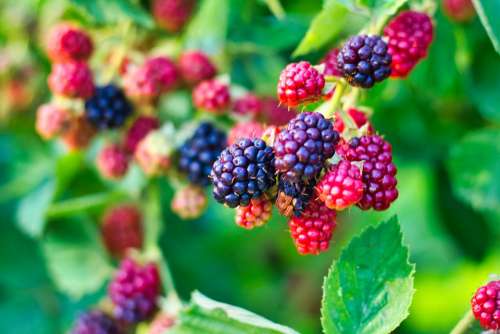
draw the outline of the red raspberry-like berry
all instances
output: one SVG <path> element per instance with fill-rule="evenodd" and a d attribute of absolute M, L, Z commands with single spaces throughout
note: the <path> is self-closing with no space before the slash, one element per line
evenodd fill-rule
<path fill-rule="evenodd" d="M 229 146 L 239 141 L 240 139 L 247 138 L 253 139 L 254 138 L 261 138 L 264 132 L 264 128 L 262 124 L 254 121 L 250 121 L 246 122 L 242 122 L 238 123 L 232 128 L 228 134 L 227 142 Z"/>
<path fill-rule="evenodd" d="M 445 13 L 448 17 L 454 21 L 459 22 L 466 22 L 472 19 L 476 15 L 475 9 L 471 0 L 442 0 L 442 6 Z"/>
<path fill-rule="evenodd" d="M 322 62 L 325 66 L 323 74 L 326 76 L 342 76 L 342 72 L 338 69 L 337 64 L 337 58 L 340 50 L 337 48 L 333 48 L 326 54 L 322 61 Z"/>
<path fill-rule="evenodd" d="M 51 73 L 48 78 L 48 84 L 51 91 L 55 94 L 65 96 L 71 98 L 81 98 L 86 99 L 92 96 L 94 88 L 92 73 L 86 63 L 71 61 L 72 62 L 61 63 L 57 63 L 53 65 Z"/>
<path fill-rule="evenodd" d="M 185 82 L 190 85 L 195 85 L 202 81 L 212 79 L 216 75 L 217 71 L 215 66 L 210 59 L 206 54 L 200 51 L 188 51 L 183 53 L 180 57 L 178 61 L 178 66 L 182 77 Z"/>
<path fill-rule="evenodd" d="M 409 73 L 419 61 L 427 56 L 428 49 L 433 37 L 433 25 L 431 19 L 427 14 L 414 11 L 404 11 L 394 18 L 384 29 L 384 35 L 388 40 L 388 53 L 392 56 L 391 73 L 391 77 L 406 77 Z"/>
<path fill-rule="evenodd" d="M 92 53 L 93 49 L 93 44 L 89 35 L 84 31 L 68 23 L 63 23 L 54 27 L 49 33 L 47 48 L 49 58 L 54 62 L 64 62 L 73 60 L 76 61 L 84 61 L 88 59 Z"/>
<path fill-rule="evenodd" d="M 279 101 L 272 97 L 261 98 L 262 108 L 262 113 L 261 115 L 265 123 L 270 125 L 281 126 L 285 125 L 297 115 L 297 110 L 280 105 Z"/>
<path fill-rule="evenodd" d="M 259 198 L 257 199 L 252 199 L 249 205 L 244 207 L 237 207 L 236 212 L 236 224 L 246 229 L 252 229 L 261 226 L 265 224 L 270 220 L 272 212 L 272 202 L 265 198 Z"/>
<path fill-rule="evenodd" d="M 183 219 L 195 219 L 201 216 L 205 210 L 208 202 L 206 194 L 200 186 L 192 185 L 188 185 L 188 186 L 176 192 L 172 201 L 171 206 L 172 211 L 176 214 Z"/>
<path fill-rule="evenodd" d="M 487 330 L 496 330 L 500 329 L 500 280 L 489 282 L 489 283 L 479 288 L 474 295 L 471 301 L 472 311 L 475 317 L 480 323 L 483 328 Z"/>
<path fill-rule="evenodd" d="M 122 261 L 119 269 L 109 286 L 109 296 L 114 306 L 114 314 L 116 318 L 127 323 L 136 323 L 147 319 L 151 317 L 157 309 L 157 300 L 161 291 L 161 282 L 157 266 L 153 263 L 149 263 L 142 266 L 130 258 L 127 258 Z"/>
<path fill-rule="evenodd" d="M 230 94 L 228 86 L 216 80 L 207 80 L 198 84 L 194 89 L 192 95 L 194 104 L 197 108 L 202 109 L 206 111 L 218 114 L 222 113 L 229 106 L 230 102 Z"/>
<path fill-rule="evenodd" d="M 152 5 L 152 9 L 153 15 L 158 25 L 168 31 L 173 33 L 181 30 L 190 17 L 194 7 L 194 0 L 153 0 Z"/>
<path fill-rule="evenodd" d="M 288 64 L 285 69 L 281 72 L 277 90 L 279 101 L 285 105 L 290 107 L 294 107 L 304 103 L 313 102 L 321 98 L 323 87 L 324 89 L 325 81 L 324 76 L 317 71 L 309 62 L 301 61 L 302 62 Z"/>
<path fill-rule="evenodd" d="M 353 163 L 343 160 L 329 169 L 318 183 L 316 189 L 319 198 L 328 208 L 339 211 L 344 209 L 359 202 L 362 198 L 364 189 L 362 179 L 361 169 Z"/>
<path fill-rule="evenodd" d="M 109 253 L 118 258 L 124 257 L 129 249 L 139 249 L 142 247 L 143 239 L 142 214 L 136 206 L 129 204 L 120 204 L 107 210 L 102 219 L 101 231 L 104 243 Z"/>
<path fill-rule="evenodd" d="M 135 152 L 135 159 L 146 174 L 152 176 L 161 175 L 167 171 L 171 164 L 171 160 L 172 146 L 164 134 L 159 130 L 155 130 L 148 133 L 149 134 L 140 141 Z"/>
<path fill-rule="evenodd" d="M 233 106 L 233 110 L 236 114 L 252 116 L 252 118 L 256 118 L 262 111 L 263 106 L 261 100 L 254 94 L 249 93 L 235 100 Z"/>
<path fill-rule="evenodd" d="M 333 231 L 336 225 L 336 212 L 328 208 L 322 203 L 318 201 L 311 201 L 306 208 L 300 217 L 295 216 L 288 222 L 292 238 L 298 251 L 302 255 L 312 254 L 316 255 L 327 250 L 329 246 Z"/>
<path fill-rule="evenodd" d="M 58 135 L 63 133 L 68 127 L 71 119 L 71 114 L 69 111 L 54 104 L 43 104 L 38 108 L 36 116 L 36 130 L 42 138 L 47 139 L 45 140 L 51 139 Z"/>
<path fill-rule="evenodd" d="M 364 187 L 364 191 L 362 199 L 356 205 L 365 211 L 371 208 L 377 210 L 385 210 L 397 199 L 398 195 L 396 175 L 397 169 L 392 160 L 392 148 L 390 144 L 381 137 L 377 135 L 366 135 L 359 138 L 354 138 L 347 144 L 342 145 L 338 150 L 339 154 L 349 161 L 363 161 L 362 176 Z"/>
<path fill-rule="evenodd" d="M 160 128 L 159 120 L 155 117 L 143 116 L 139 116 L 132 124 L 125 134 L 124 142 L 124 146 L 127 151 L 132 154 L 135 153 L 137 146 L 142 139 L 151 131 Z"/>
<path fill-rule="evenodd" d="M 347 113 L 355 124 L 357 128 L 361 128 L 363 126 L 368 123 L 368 119 L 365 113 L 355 108 L 348 108 Z M 342 133 L 345 129 L 345 125 L 344 121 L 339 113 L 334 113 L 336 114 L 334 125 L 334 129 L 340 133 Z M 367 133 L 370 134 L 374 132 L 371 124 L 368 124 Z"/>
<path fill-rule="evenodd" d="M 155 56 L 157 57 L 150 58 L 145 62 L 144 66 L 151 74 L 158 83 L 161 93 L 169 92 L 176 84 L 179 78 L 179 74 L 174 62 L 168 58 L 164 56 Z"/>
<path fill-rule="evenodd" d="M 129 161 L 126 151 L 119 145 L 115 144 L 110 144 L 112 145 L 105 146 L 99 153 L 97 157 L 97 166 L 102 176 L 108 179 L 116 180 L 122 178 L 126 173 L 128 169 Z"/>
<path fill-rule="evenodd" d="M 149 327 L 147 334 L 163 334 L 167 333 L 167 330 L 174 326 L 175 322 L 175 317 L 171 315 L 164 313 L 159 313 L 159 314 L 155 316 Z"/>
<path fill-rule="evenodd" d="M 62 139 L 64 143 L 65 143 L 69 150 L 77 150 L 86 148 L 89 144 L 95 135 L 97 131 L 95 127 L 90 123 L 84 115 L 83 115 L 72 118 L 70 121 L 69 125 L 62 135 Z"/>

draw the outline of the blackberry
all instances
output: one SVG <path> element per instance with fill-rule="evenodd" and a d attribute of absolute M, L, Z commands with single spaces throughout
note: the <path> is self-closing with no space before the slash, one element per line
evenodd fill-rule
<path fill-rule="evenodd" d="M 186 174 L 190 182 L 196 185 L 205 186 L 209 184 L 209 177 L 212 165 L 226 145 L 226 136 L 223 132 L 216 128 L 210 123 L 205 122 L 200 124 L 190 139 L 189 139 L 179 148 L 179 159 L 178 166 L 180 171 Z"/>
<path fill-rule="evenodd" d="M 224 150 L 213 165 L 211 176 L 212 182 L 214 186 L 213 193 L 215 199 L 219 202 L 227 205 L 232 208 L 239 206 L 246 206 L 250 204 L 250 200 L 259 198 L 275 184 L 274 156 L 272 148 L 266 145 L 264 141 L 260 139 L 242 139 L 237 143 L 232 145 Z"/>
<path fill-rule="evenodd" d="M 275 204 L 279 211 L 282 215 L 289 218 L 293 216 L 300 217 L 305 208 L 313 197 L 316 180 L 312 180 L 308 182 L 299 181 L 297 182 L 289 182 L 280 177 L 278 184 L 278 191 Z"/>
<path fill-rule="evenodd" d="M 126 98 L 123 92 L 116 86 L 112 84 L 108 84 L 108 85 L 97 87 L 93 96 L 85 102 L 85 112 L 87 119 L 99 129 L 108 129 L 117 128 L 124 124 L 127 117 L 131 114 L 133 110 L 132 106 Z"/>
<path fill-rule="evenodd" d="M 334 130 L 332 122 L 324 118 L 322 114 L 311 112 L 305 112 L 300 114 L 289 122 L 286 130 L 284 130 L 278 135 L 274 144 L 274 149 L 276 157 L 275 166 L 276 170 L 283 175 L 285 180 L 296 182 L 300 180 L 306 181 L 310 180 L 319 174 L 326 160 L 334 155 L 336 143 L 340 140 L 338 132 Z"/>
<path fill-rule="evenodd" d="M 337 65 L 342 74 L 351 85 L 364 88 L 371 88 L 377 82 L 384 81 L 391 73 L 391 56 L 388 52 L 388 46 L 380 36 L 357 35 L 350 38 L 345 44 L 339 53 L 337 59 Z"/>
<path fill-rule="evenodd" d="M 472 311 L 475 317 L 480 323 L 483 328 L 489 330 L 500 330 L 500 280 L 492 281 L 478 289 L 471 300 Z"/>
<path fill-rule="evenodd" d="M 92 310 L 87 312 L 80 315 L 70 333 L 73 334 L 119 334 L 124 333 L 114 319 L 109 316 L 103 312 L 99 310 Z"/>

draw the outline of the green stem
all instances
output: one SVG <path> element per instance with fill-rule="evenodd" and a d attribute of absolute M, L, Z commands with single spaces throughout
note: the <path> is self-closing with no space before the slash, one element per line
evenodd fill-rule
<path fill-rule="evenodd" d="M 346 88 L 346 83 L 341 81 L 342 82 L 338 82 L 335 88 L 334 94 L 331 99 L 327 102 L 327 107 L 323 114 L 327 119 L 332 119 L 334 116 L 335 111 L 337 110 L 340 104 L 341 97 L 342 97 Z"/>
<path fill-rule="evenodd" d="M 47 218 L 54 218 L 68 215 L 76 212 L 85 211 L 93 209 L 110 204 L 111 203 L 121 200 L 126 197 L 123 193 L 119 192 L 115 192 L 111 193 L 101 193 L 83 196 L 76 198 L 71 199 L 52 204 L 48 209 L 46 214 Z"/>
<path fill-rule="evenodd" d="M 284 18 L 285 16 L 285 12 L 280 1 L 281 0 L 266 0 L 266 3 L 273 15 L 280 20 Z"/>
<path fill-rule="evenodd" d="M 470 328 L 470 327 L 474 325 L 475 319 L 471 311 L 469 310 L 462 318 L 453 329 L 450 333 L 451 334 L 465 334 Z"/>

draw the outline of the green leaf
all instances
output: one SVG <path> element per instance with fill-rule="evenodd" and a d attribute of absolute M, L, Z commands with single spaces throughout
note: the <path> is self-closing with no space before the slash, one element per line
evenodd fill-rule
<path fill-rule="evenodd" d="M 276 324 L 264 318 L 244 309 L 212 300 L 198 292 L 193 292 L 191 303 L 180 314 L 177 324 L 169 333 L 178 334 L 197 334 L 199 333 L 210 334 L 299 334 L 291 328 Z"/>
<path fill-rule="evenodd" d="M 75 298 L 78 298 L 85 294 L 94 292 L 102 286 L 106 279 L 110 276 L 112 269 L 106 258 L 106 254 L 99 239 L 99 235 L 96 227 L 90 220 L 79 217 L 74 219 L 66 219 L 63 221 L 53 221 L 47 229 L 46 234 L 42 242 L 42 248 L 47 261 L 48 268 L 54 281 L 60 290 Z"/>
<path fill-rule="evenodd" d="M 500 12 L 500 1 L 484 0 L 472 0 L 477 13 L 496 51 L 500 54 L 500 20 L 498 16 Z"/>
<path fill-rule="evenodd" d="M 46 223 L 46 213 L 50 204 L 52 202 L 55 191 L 55 180 L 51 178 L 44 181 L 20 201 L 17 211 L 17 223 L 23 231 L 32 237 L 37 237 L 41 235 Z"/>
<path fill-rule="evenodd" d="M 227 37 L 228 23 L 229 7 L 228 0 L 219 0 L 215 1 L 211 0 L 204 0 L 201 4 L 198 12 L 190 23 L 185 34 L 185 44 L 188 49 L 199 49 L 209 54 L 213 55 L 221 53 Z"/>
<path fill-rule="evenodd" d="M 326 0 L 323 9 L 315 16 L 305 36 L 299 45 L 293 53 L 293 57 L 295 57 L 309 53 L 322 47 L 330 41 L 340 33 L 346 21 L 349 11 L 345 5 L 336 0 Z"/>
<path fill-rule="evenodd" d="M 59 158 L 56 162 L 55 170 L 56 182 L 56 196 L 64 191 L 71 181 L 81 169 L 84 163 L 83 156 L 81 152 L 73 152 Z"/>
<path fill-rule="evenodd" d="M 129 20 L 139 25 L 147 28 L 151 28 L 154 26 L 154 22 L 151 16 L 141 6 L 130 0 L 69 0 L 76 6 L 89 16 L 96 24 L 115 24 L 124 20 Z"/>
<path fill-rule="evenodd" d="M 367 229 L 358 237 L 354 238 L 340 256 L 339 260 L 333 263 L 329 273 L 324 282 L 322 306 L 322 324 L 325 333 L 330 334 L 336 333 L 381 334 L 390 333 L 407 317 L 413 294 L 413 278 L 414 266 L 408 262 L 408 250 L 402 243 L 402 236 L 397 219 L 393 217 L 388 221 Z"/>
<path fill-rule="evenodd" d="M 500 140 L 500 130 L 496 129 L 483 129 L 470 133 L 452 148 L 448 164 L 448 168 L 452 178 L 454 190 L 461 199 L 470 204 L 473 208 L 481 210 L 500 212 L 500 182 L 498 176 L 500 173 Z"/>
<path fill-rule="evenodd" d="M 472 81 L 469 88 L 472 94 L 472 99 L 479 110 L 482 116 L 491 121 L 500 123 L 500 100 L 498 97 L 498 93 L 500 90 L 500 80 L 498 80 L 498 73 L 500 73 L 500 62 L 496 53 L 492 51 L 488 52 L 485 50 L 481 57 L 476 60 L 471 68 L 472 76 Z"/>

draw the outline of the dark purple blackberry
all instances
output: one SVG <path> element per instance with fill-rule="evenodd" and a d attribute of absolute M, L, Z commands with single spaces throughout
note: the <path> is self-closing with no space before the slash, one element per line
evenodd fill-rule
<path fill-rule="evenodd" d="M 326 160 L 334 155 L 336 143 L 340 140 L 338 132 L 334 130 L 332 122 L 324 118 L 322 114 L 311 112 L 304 112 L 297 116 L 288 123 L 287 129 L 280 132 L 274 144 L 274 149 L 276 157 L 275 163 L 275 167 L 278 172 L 283 175 L 283 179 L 291 182 L 308 181 L 316 177 L 320 172 Z"/>
<path fill-rule="evenodd" d="M 391 73 L 391 56 L 388 52 L 388 46 L 380 36 L 357 35 L 350 38 L 343 47 L 337 57 L 337 65 L 339 69 L 348 82 L 353 86 L 366 88 L 370 88 L 377 82 L 384 81 Z"/>
<path fill-rule="evenodd" d="M 233 208 L 239 206 L 245 206 L 249 205 L 251 199 L 259 198 L 276 183 L 274 164 L 274 156 L 272 148 L 266 145 L 264 141 L 260 139 L 241 139 L 241 140 L 227 148 L 223 151 L 213 165 L 211 176 L 212 182 L 214 186 L 213 193 L 215 199 L 219 202 Z"/>
<path fill-rule="evenodd" d="M 190 182 L 197 185 L 204 186 L 209 184 L 209 176 L 214 162 L 217 158 L 222 150 L 226 147 L 226 135 L 210 123 L 205 122 L 200 124 L 190 139 L 183 144 L 179 150 L 179 158 L 178 167 L 180 171 L 186 174 Z"/>
<path fill-rule="evenodd" d="M 278 181 L 278 193 L 276 199 L 276 206 L 281 214 L 289 218 L 293 216 L 300 217 L 310 201 L 313 197 L 316 180 L 314 179 L 308 182 L 298 181 L 300 182 L 289 182 L 280 177 Z"/>
<path fill-rule="evenodd" d="M 117 128 L 123 125 L 126 119 L 132 112 L 133 108 L 129 101 L 126 98 L 122 90 L 112 84 L 98 87 L 94 90 L 94 95 L 85 102 L 85 114 L 87 119 L 95 126 L 100 129 L 108 129 Z"/>
<path fill-rule="evenodd" d="M 70 333 L 73 334 L 119 334 L 123 333 L 122 331 L 114 319 L 107 315 L 103 312 L 99 310 L 92 310 L 87 312 L 80 315 Z"/>

